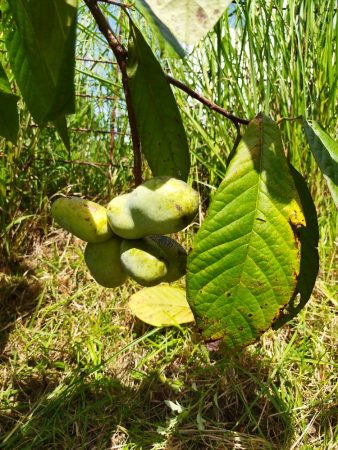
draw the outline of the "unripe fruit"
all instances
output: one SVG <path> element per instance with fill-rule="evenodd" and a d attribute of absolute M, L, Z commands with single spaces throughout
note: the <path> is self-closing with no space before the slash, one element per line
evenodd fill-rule
<path fill-rule="evenodd" d="M 187 255 L 183 247 L 174 240 L 166 236 L 155 235 L 136 240 L 123 240 L 121 246 L 121 262 L 124 269 L 128 274 L 132 278 L 140 284 L 144 286 L 153 286 L 162 282 L 172 282 L 177 280 L 185 274 Z"/>
<path fill-rule="evenodd" d="M 132 278 L 140 284 L 144 286 L 153 286 L 161 282 L 167 273 L 167 268 L 164 254 L 154 241 L 149 238 L 143 238 L 145 239 L 131 240 L 123 240 L 121 246 L 121 263 L 124 269 L 128 274 Z"/>
<path fill-rule="evenodd" d="M 116 198 L 111 201 L 107 207 L 107 211 L 109 223 L 113 231 L 118 235 L 126 239 L 136 239 L 155 234 L 168 234 L 176 232 L 183 229 L 192 221 L 198 210 L 199 199 L 198 193 L 183 181 L 165 176 L 160 176 L 149 180 L 136 188 L 133 192 Z"/>
<path fill-rule="evenodd" d="M 167 282 L 172 282 L 177 280 L 186 274 L 186 270 L 187 258 L 187 254 L 185 250 L 178 242 L 171 238 L 166 236 L 158 235 L 154 235 L 149 237 L 151 239 L 155 242 L 165 255 L 166 264 L 167 268 L 167 273 L 162 281 Z"/>
<path fill-rule="evenodd" d="M 109 239 L 113 236 L 113 232 L 109 226 L 107 218 L 107 210 L 102 206 L 94 202 L 76 197 L 62 197 L 53 202 L 51 209 L 51 213 L 56 222 L 66 230 L 70 232 L 79 238 L 87 242 L 96 243 L 103 242 Z"/>
<path fill-rule="evenodd" d="M 120 257 L 120 251 L 121 239 L 115 236 L 105 242 L 99 243 L 88 243 L 85 249 L 84 258 L 91 274 L 96 281 L 101 285 L 108 288 L 112 288 L 122 285 L 127 278 L 127 274 L 122 267 Z"/>
<path fill-rule="evenodd" d="M 132 194 L 124 194 L 113 198 L 107 207 L 107 215 L 109 224 L 112 229 L 116 230 L 115 232 L 118 236 L 123 237 L 129 239 L 134 239 L 135 233 L 135 224 L 130 212 L 129 207 L 129 199 Z"/>

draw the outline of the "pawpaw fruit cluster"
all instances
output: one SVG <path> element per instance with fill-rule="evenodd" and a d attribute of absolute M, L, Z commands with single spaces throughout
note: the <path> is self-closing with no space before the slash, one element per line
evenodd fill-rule
<path fill-rule="evenodd" d="M 85 261 L 92 276 L 102 286 L 110 288 L 120 286 L 129 276 L 143 286 L 153 286 L 159 283 L 174 281 L 185 275 L 187 255 L 183 247 L 173 239 L 163 235 L 174 233 L 183 229 L 192 221 L 198 210 L 199 200 L 198 193 L 183 181 L 165 176 L 160 176 L 151 179 L 136 188 L 132 192 L 115 197 L 106 208 L 94 202 L 74 197 L 63 197 L 56 200 L 51 207 L 52 216 L 59 225 L 87 243 L 84 254 Z"/>

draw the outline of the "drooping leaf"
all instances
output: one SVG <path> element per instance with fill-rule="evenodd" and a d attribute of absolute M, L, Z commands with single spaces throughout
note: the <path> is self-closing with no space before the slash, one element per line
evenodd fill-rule
<path fill-rule="evenodd" d="M 151 325 L 160 327 L 177 325 L 194 321 L 194 318 L 186 298 L 186 294 L 183 289 L 165 285 L 159 285 L 152 287 L 143 289 L 132 295 L 129 302 L 129 306 L 133 314 L 137 316 L 142 321 Z"/>
<path fill-rule="evenodd" d="M 185 51 L 167 26 L 155 15 L 153 11 L 145 0 L 136 0 L 135 4 L 137 8 L 147 21 L 149 25 L 152 29 L 158 40 L 162 51 L 169 56 L 175 57 L 174 56 L 184 57 Z"/>
<path fill-rule="evenodd" d="M 18 115 L 17 102 L 19 97 L 13 94 L 6 74 L 1 64 L 0 65 L 0 135 L 11 141 L 15 144 L 19 128 L 19 120 Z"/>
<path fill-rule="evenodd" d="M 131 23 L 128 53 L 128 82 L 131 94 L 131 99 L 136 117 L 137 128 L 140 136 L 142 152 L 147 160 L 154 176 L 165 175 L 172 176 L 186 181 L 190 170 L 190 159 L 187 140 L 181 117 L 175 99 L 161 67 L 138 29 Z"/>
<path fill-rule="evenodd" d="M 142 0 L 143 4 L 147 5 L 149 13 L 158 18 L 161 23 L 167 26 L 172 33 L 179 41 L 183 41 L 187 44 L 195 44 L 209 31 L 210 31 L 232 1 L 230 0 L 203 0 L 203 2 L 199 0 Z"/>
<path fill-rule="evenodd" d="M 299 311 L 303 308 L 310 298 L 318 274 L 319 266 L 319 256 L 317 247 L 319 238 L 319 233 L 316 209 L 306 183 L 302 175 L 292 166 L 290 166 L 291 174 L 293 177 L 300 199 L 306 222 L 306 226 L 302 226 L 295 230 L 299 237 L 301 244 L 301 252 L 300 271 L 295 291 L 290 301 L 286 306 L 282 313 L 273 325 L 273 329 L 278 329 L 297 315 Z"/>
<path fill-rule="evenodd" d="M 213 199 L 205 219 L 193 243 L 193 250 L 188 259 L 187 288 L 187 297 L 202 335 L 206 341 L 215 341 L 222 338 L 224 346 L 229 349 L 244 346 L 256 340 L 258 336 L 271 326 L 282 307 L 288 303 L 295 289 L 300 266 L 300 244 L 298 236 L 294 233 L 293 228 L 306 224 L 300 205 L 299 197 L 284 154 L 279 130 L 276 124 L 266 116 L 259 114 L 249 125 L 237 148 L 237 152 L 230 162 L 224 178 Z"/>
<path fill-rule="evenodd" d="M 70 147 L 70 141 L 68 132 L 67 123 L 65 116 L 60 116 L 54 120 L 54 125 L 66 148 L 70 153 L 71 148 Z"/>
<path fill-rule="evenodd" d="M 303 118 L 303 123 L 306 137 L 308 141 L 311 150 L 319 167 L 321 170 L 326 180 L 333 199 L 336 206 L 338 209 L 338 143 L 331 138 L 321 127 L 316 121 L 307 121 Z"/>
<path fill-rule="evenodd" d="M 25 0 L 8 0 L 10 8 L 6 14 L 6 30 L 5 39 L 12 70 L 24 100 L 35 121 L 41 126 L 63 115 L 73 113 L 75 108 L 74 74 L 75 60 L 75 43 L 77 0 L 37 0 L 33 1 Z"/>

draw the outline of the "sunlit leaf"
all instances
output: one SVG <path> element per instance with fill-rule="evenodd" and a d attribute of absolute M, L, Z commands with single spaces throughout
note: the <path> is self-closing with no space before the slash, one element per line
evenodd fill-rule
<path fill-rule="evenodd" d="M 190 167 L 190 158 L 186 136 L 182 121 L 175 99 L 161 67 L 140 32 L 135 26 L 131 25 L 128 53 L 128 81 L 130 89 L 132 102 L 136 117 L 137 128 L 140 136 L 142 152 L 147 160 L 154 176 L 165 175 L 171 176 L 187 181 Z"/>
<path fill-rule="evenodd" d="M 210 31 L 222 15 L 231 2 L 231 0 L 203 0 L 203 2 L 199 0 L 142 0 L 142 3 L 148 6 L 148 10 L 152 11 L 152 15 L 156 16 L 161 23 L 167 26 L 177 39 L 187 44 L 195 44 L 209 31 Z"/>
<path fill-rule="evenodd" d="M 133 314 L 137 316 L 142 321 L 151 325 L 160 327 L 176 325 L 195 321 L 189 305 L 186 299 L 186 294 L 183 289 L 165 285 L 159 285 L 149 288 L 145 288 L 138 292 L 132 295 L 129 302 L 129 306 Z"/>
<path fill-rule="evenodd" d="M 14 143 L 16 142 L 19 126 L 18 111 L 17 106 L 18 96 L 14 95 L 11 90 L 9 82 L 6 74 L 1 64 L 0 65 L 0 135 L 13 142 Z"/>
<path fill-rule="evenodd" d="M 336 206 L 338 209 L 338 143 L 331 138 L 321 127 L 319 124 L 314 121 L 306 121 L 304 118 L 303 123 L 305 132 L 309 145 L 318 165 L 322 172 L 326 180 L 333 199 Z"/>
<path fill-rule="evenodd" d="M 77 0 L 33 0 L 8 0 L 10 8 L 6 15 L 5 39 L 12 71 L 23 98 L 35 121 L 42 126 L 48 121 L 74 112 L 75 106 L 74 76 L 75 58 L 75 41 Z"/>
<path fill-rule="evenodd" d="M 279 130 L 276 124 L 266 116 L 259 114 L 249 125 L 226 172 L 224 180 L 216 192 L 203 223 L 193 242 L 193 250 L 188 259 L 187 288 L 188 300 L 205 341 L 214 341 L 222 338 L 224 346 L 230 349 L 240 347 L 255 341 L 259 335 L 272 325 L 281 308 L 289 302 L 296 287 L 300 266 L 300 242 L 295 230 L 306 224 L 301 208 L 297 191 L 284 154 Z"/>
<path fill-rule="evenodd" d="M 155 15 L 153 11 L 145 0 L 136 0 L 135 4 L 137 8 L 145 18 L 155 34 L 159 42 L 161 49 L 169 56 L 175 57 L 174 56 L 184 57 L 185 51 L 167 26 Z"/>

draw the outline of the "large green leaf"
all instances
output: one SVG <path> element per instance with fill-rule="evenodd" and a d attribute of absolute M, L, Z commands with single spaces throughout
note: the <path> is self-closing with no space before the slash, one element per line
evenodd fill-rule
<path fill-rule="evenodd" d="M 256 340 L 258 336 L 271 326 L 282 308 L 289 302 L 295 289 L 300 266 L 300 241 L 294 230 L 306 224 L 300 205 L 299 197 L 284 154 L 278 127 L 272 120 L 260 113 L 249 125 L 226 172 L 225 176 L 212 201 L 206 217 L 193 243 L 193 250 L 188 259 L 187 289 L 188 299 L 198 325 L 205 340 L 210 341 L 222 339 L 225 346 L 230 349 L 246 345 Z"/>
<path fill-rule="evenodd" d="M 304 130 L 311 150 L 315 158 L 318 165 L 323 173 L 336 206 L 338 209 L 338 143 L 331 138 L 321 127 L 319 124 L 314 121 L 307 121 L 303 119 Z"/>
<path fill-rule="evenodd" d="M 167 26 L 172 33 L 179 41 L 183 41 L 187 44 L 195 44 L 209 31 L 210 31 L 232 1 L 230 0 L 197 0 L 141 0 L 143 4 L 147 6 L 148 11 L 163 25 Z M 163 28 L 159 30 L 163 32 Z M 166 38 L 165 34 L 162 35 Z"/>
<path fill-rule="evenodd" d="M 142 152 L 147 160 L 154 176 L 165 175 L 187 180 L 190 168 L 190 158 L 186 136 L 181 117 L 173 94 L 160 65 L 138 29 L 132 23 L 131 26 L 128 53 L 128 81 L 131 94 L 131 99 L 136 117 L 136 121 L 141 143 Z"/>
<path fill-rule="evenodd" d="M 6 15 L 6 34 L 5 39 L 12 70 L 24 100 L 35 121 L 42 126 L 48 121 L 74 112 L 75 106 L 74 76 L 75 58 L 75 45 L 77 0 L 8 0 L 10 8 Z"/>
<path fill-rule="evenodd" d="M 158 40 L 162 51 L 169 56 L 175 56 L 184 57 L 185 51 L 167 26 L 154 14 L 152 10 L 148 4 L 146 0 L 136 0 L 135 4 L 137 8 L 145 18 L 152 29 Z"/>
<path fill-rule="evenodd" d="M 18 97 L 12 93 L 8 79 L 6 74 L 1 64 L 0 65 L 0 135 L 13 142 L 14 143 L 16 142 L 19 126 L 18 112 L 17 105 Z"/>
<path fill-rule="evenodd" d="M 292 166 L 290 166 L 291 171 L 300 199 L 306 222 L 306 226 L 302 226 L 293 230 L 298 234 L 301 244 L 301 252 L 300 271 L 295 291 L 291 299 L 274 324 L 272 328 L 277 329 L 297 315 L 299 311 L 303 308 L 310 298 L 318 274 L 319 266 L 319 256 L 317 247 L 319 238 L 319 233 L 316 209 L 306 183 L 302 175 Z"/>

